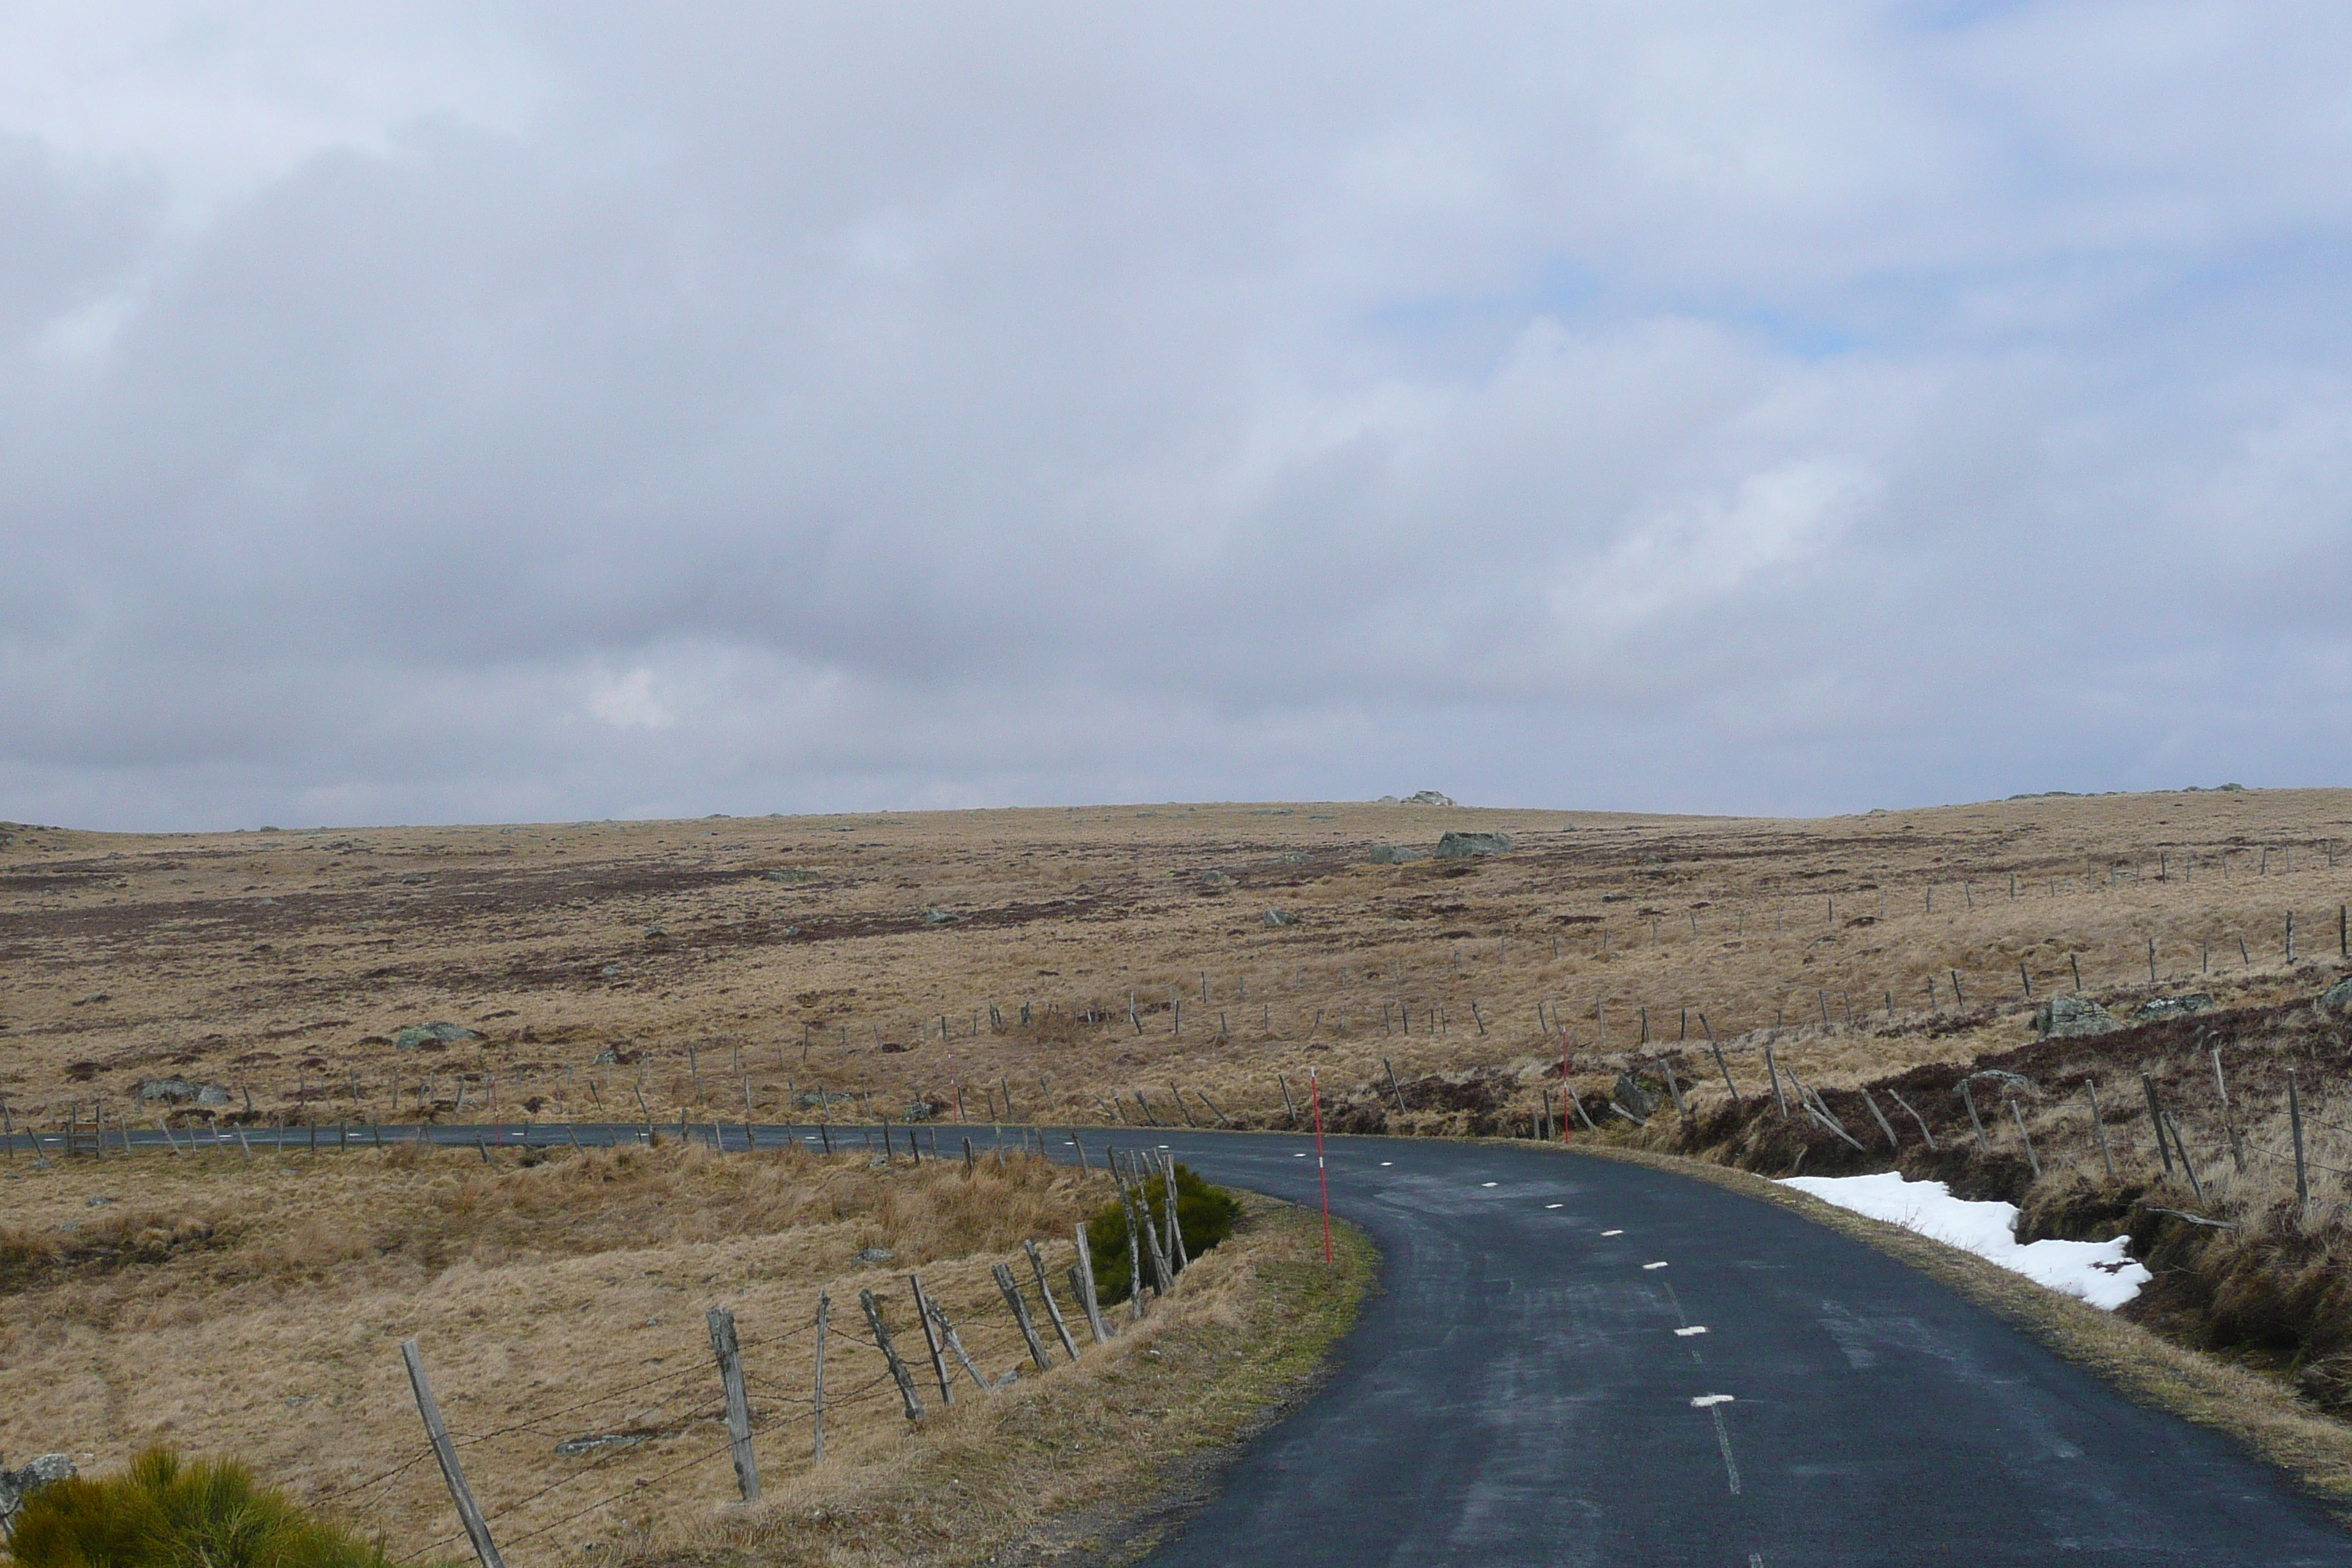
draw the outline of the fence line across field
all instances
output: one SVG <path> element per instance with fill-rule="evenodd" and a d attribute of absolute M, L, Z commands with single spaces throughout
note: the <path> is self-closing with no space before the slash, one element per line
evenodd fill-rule
<path fill-rule="evenodd" d="M 762 1434 L 772 1439 L 781 1418 L 752 1405 L 751 1393 L 805 1410 L 812 1465 L 824 1458 L 826 1419 L 899 1394 L 906 1420 L 918 1425 L 931 1415 L 917 1391 L 914 1368 L 896 1339 L 882 1299 L 868 1288 L 858 1295 L 872 1339 L 831 1327 L 831 1293 L 819 1289 L 810 1323 L 749 1339 L 740 1334 L 732 1310 L 714 1304 L 706 1315 L 720 1399 L 676 1420 L 681 1429 L 712 1418 L 724 1419 L 726 1440 L 675 1467 L 514 1537 L 508 1544 L 527 1541 L 724 1455 L 731 1460 L 740 1498 L 750 1503 L 761 1496 L 758 1452 Z M 449 1433 L 433 1396 L 420 1343 L 412 1338 L 400 1347 L 427 1440 L 425 1448 L 394 1468 L 337 1489 L 331 1496 L 351 1497 L 387 1485 L 430 1457 L 436 1460 L 462 1529 L 409 1552 L 404 1563 L 461 1540 L 468 1542 L 481 1568 L 505 1568 L 492 1526 L 560 1489 L 618 1467 L 633 1445 L 619 1446 L 575 1470 L 493 1510 L 481 1507 L 467 1477 L 459 1452 L 523 1431 L 543 1436 L 554 1420 L 659 1385 L 683 1383 L 697 1375 L 689 1369 L 646 1379 L 463 1439 Z M 1172 1289 L 1185 1257 L 1172 1163 L 1155 1151 L 1106 1151 L 1108 1173 L 1129 1216 L 1133 1313 L 1147 1311 L 1146 1299 Z M 1052 1288 L 1043 1248 L 1032 1238 L 1016 1249 L 1034 1277 L 1025 1281 L 1008 1261 L 992 1265 L 992 1279 L 1013 1324 L 1012 1332 L 977 1332 L 978 1357 L 991 1359 L 1023 1349 L 1040 1373 L 1085 1354 Z M 1017 1379 L 1019 1366 L 992 1380 L 982 1371 L 963 1331 L 982 1328 L 977 1315 L 959 1323 L 924 1287 L 919 1272 L 906 1277 L 943 1406 L 954 1405 L 959 1373 L 984 1395 Z M 1076 1258 L 1066 1277 L 1093 1343 L 1104 1344 L 1114 1335 L 1097 1297 L 1087 1225 L 1079 1221 L 1071 1238 Z M 783 1346 L 814 1334 L 814 1381 L 806 1396 L 789 1391 L 773 1376 L 746 1366 L 745 1352 Z M 847 1388 L 827 1388 L 826 1352 L 836 1345 L 882 1358 L 884 1369 Z M 1165 1191 L 1165 1216 L 1150 1215 L 1147 1183 Z M 1030 1310 L 1032 1294 L 1055 1331 L 1050 1340 L 1040 1333 Z M 1148 1218 L 1138 1238 L 1137 1209 Z M 950 1371 L 950 1350 L 960 1368 Z"/>

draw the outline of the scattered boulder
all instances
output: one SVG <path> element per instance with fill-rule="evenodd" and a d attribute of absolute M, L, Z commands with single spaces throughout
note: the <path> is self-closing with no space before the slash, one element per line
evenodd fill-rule
<path fill-rule="evenodd" d="M 559 1457 L 579 1457 L 605 1451 L 633 1447 L 647 1442 L 678 1436 L 677 1430 L 637 1429 L 629 1431 L 588 1436 L 560 1441 L 553 1448 Z"/>
<path fill-rule="evenodd" d="M 863 1264 L 877 1265 L 892 1261 L 896 1256 L 893 1249 L 876 1247 L 869 1247 L 860 1250 L 856 1256 L 856 1260 Z"/>
<path fill-rule="evenodd" d="M 1457 859 L 1499 855 L 1509 852 L 1513 843 L 1507 835 L 1496 833 L 1449 831 L 1444 834 L 1433 855 L 1438 859 Z"/>
<path fill-rule="evenodd" d="M 2326 987 L 2315 1004 L 2321 1013 L 2339 1018 L 2352 1016 L 2352 976 L 2348 976 Z"/>
<path fill-rule="evenodd" d="M 1270 929 L 1298 924 L 1298 917 L 1294 913 L 1278 909 L 1270 908 L 1261 913 L 1260 919 L 1262 925 Z"/>
<path fill-rule="evenodd" d="M 192 1104 L 203 1107 L 223 1107 L 231 1103 L 231 1092 L 226 1085 L 197 1082 L 177 1078 L 141 1079 L 135 1084 L 133 1093 L 142 1101 L 170 1104 Z"/>
<path fill-rule="evenodd" d="M 1420 852 L 1410 847 L 1390 845 L 1380 845 L 1372 847 L 1368 856 L 1369 861 L 1373 864 L 1385 865 L 1403 864 L 1419 858 Z"/>
<path fill-rule="evenodd" d="M 2105 1007 L 2095 1001 L 2076 996 L 2061 996 L 2045 1003 L 2033 1014 L 2033 1026 L 2037 1033 L 2044 1037 L 2063 1037 L 2101 1035 L 2117 1030 L 2124 1026 Z"/>
<path fill-rule="evenodd" d="M 1441 792 L 1433 790 L 1422 790 L 1403 798 L 1402 804 L 1429 806 L 1450 807 L 1455 806 L 1457 803 Z"/>
<path fill-rule="evenodd" d="M 2135 1011 L 2135 1017 L 2142 1022 L 2192 1016 L 2210 1010 L 2216 1005 L 2212 994 L 2200 993 L 2152 997 L 2141 1003 Z"/>
<path fill-rule="evenodd" d="M 393 1041 L 396 1048 L 406 1050 L 419 1049 L 429 1044 L 448 1044 L 477 1040 L 481 1037 L 476 1031 L 447 1022 L 434 1022 L 405 1026 L 396 1032 Z"/>
<path fill-rule="evenodd" d="M 1236 880 L 1231 874 L 1220 869 L 1210 869 L 1201 874 L 1200 880 L 1203 886 L 1216 888 L 1231 887 L 1235 885 Z"/>
<path fill-rule="evenodd" d="M 769 869 L 764 875 L 766 879 L 777 883 L 795 884 L 817 879 L 819 874 L 810 870 L 795 868 Z"/>
<path fill-rule="evenodd" d="M 28 1498 L 46 1486 L 74 1478 L 78 1472 L 67 1453 L 49 1453 L 35 1457 L 21 1468 L 14 1470 L 0 1467 L 0 1534 L 4 1532 Z"/>
<path fill-rule="evenodd" d="M 924 910 L 923 921 L 926 925 L 942 925 L 956 922 L 961 917 L 945 909 L 938 907 L 929 907 Z"/>
<path fill-rule="evenodd" d="M 1621 1073 L 1612 1089 L 1612 1098 L 1626 1110 L 1645 1120 L 1654 1111 L 1655 1101 L 1641 1082 L 1629 1073 Z"/>

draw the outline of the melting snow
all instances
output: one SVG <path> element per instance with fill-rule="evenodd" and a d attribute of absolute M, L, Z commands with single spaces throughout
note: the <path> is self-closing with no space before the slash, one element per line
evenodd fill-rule
<path fill-rule="evenodd" d="M 2103 1243 L 2047 1239 L 2021 1245 L 2014 1238 L 2015 1205 L 1997 1201 L 1966 1201 L 1951 1196 L 1945 1184 L 1932 1181 L 1906 1182 L 1898 1172 L 1847 1177 L 1793 1177 L 1780 1182 L 1841 1207 L 1896 1225 L 1980 1257 L 2059 1291 L 2110 1310 L 2131 1300 L 2152 1276 L 2128 1256 L 2124 1237 Z"/>

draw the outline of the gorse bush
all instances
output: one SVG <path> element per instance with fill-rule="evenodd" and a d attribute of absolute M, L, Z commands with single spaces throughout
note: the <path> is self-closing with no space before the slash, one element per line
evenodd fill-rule
<path fill-rule="evenodd" d="M 1241 1212 L 1240 1203 L 1229 1194 L 1206 1183 L 1181 1162 L 1174 1166 L 1178 1195 L 1177 1216 L 1188 1256 L 1197 1259 L 1231 1235 Z M 1108 1304 L 1128 1300 L 1136 1273 L 1129 1253 L 1127 1218 L 1123 1205 L 1115 1200 L 1094 1215 L 1088 1223 L 1088 1237 L 1099 1300 Z M 1165 1183 L 1155 1175 L 1145 1183 L 1153 1223 L 1165 1226 Z"/>
<path fill-rule="evenodd" d="M 382 1549 L 313 1517 L 276 1489 L 261 1487 L 244 1465 L 226 1460 L 185 1462 L 172 1449 L 157 1447 L 139 1455 L 124 1475 L 100 1479 L 71 1479 L 45 1488 L 30 1496 L 16 1521 L 7 1555 L 22 1568 L 388 1568 Z"/>

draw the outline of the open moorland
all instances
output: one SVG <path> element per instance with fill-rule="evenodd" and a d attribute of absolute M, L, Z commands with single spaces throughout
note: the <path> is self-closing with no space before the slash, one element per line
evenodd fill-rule
<path fill-rule="evenodd" d="M 1471 809 L 1417 804 L 1154 806 L 492 827 L 119 836 L 22 826 L 0 829 L 0 1089 L 15 1125 L 56 1131 L 75 1116 L 204 1130 L 261 1122 L 840 1120 L 1283 1126 L 1306 1114 L 1310 1074 L 1335 1129 L 1528 1137 L 1548 1131 L 1696 1154 L 1778 1174 L 1902 1168 L 2023 1204 L 2030 1234 L 2132 1235 L 2159 1279 L 2128 1312 L 2277 1374 L 2326 1408 L 2352 1408 L 2352 1247 L 2345 1246 L 2352 1110 L 2343 1023 L 2312 1002 L 2343 970 L 2341 909 L 2352 896 L 2352 792 L 2223 789 L 2093 797 L 2054 795 L 1802 822 Z M 2034 1008 L 2077 995 L 2102 1003 L 2121 1027 L 2092 1037 L 2041 1039 Z M 1447 832 L 1507 835 L 1507 853 L 1449 858 L 1433 854 Z M 2297 1114 L 2306 1158 L 2298 1198 L 2293 1156 Z"/>

